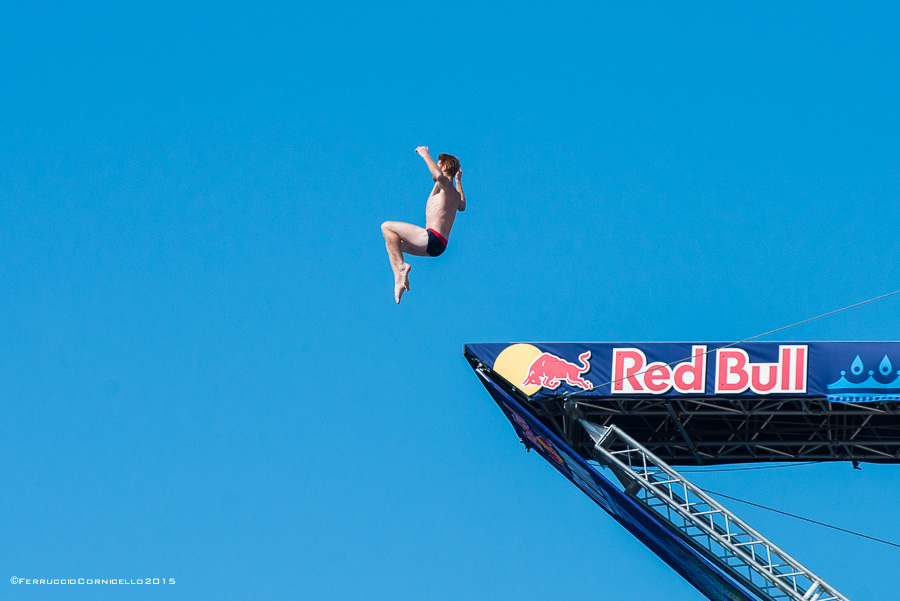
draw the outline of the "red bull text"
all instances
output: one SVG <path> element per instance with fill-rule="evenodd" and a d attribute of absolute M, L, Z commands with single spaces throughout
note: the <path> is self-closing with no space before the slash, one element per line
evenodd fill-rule
<path fill-rule="evenodd" d="M 733 348 L 717 350 L 716 393 L 741 393 L 749 389 L 754 393 L 763 395 L 773 393 L 805 393 L 807 381 L 807 364 L 808 350 L 806 345 L 779 345 L 779 361 L 775 363 L 752 363 L 744 350 Z"/>
<path fill-rule="evenodd" d="M 778 361 L 774 363 L 754 363 L 750 361 L 748 353 L 740 348 L 716 349 L 715 394 L 739 394 L 748 390 L 761 395 L 776 393 L 805 393 L 807 385 L 808 345 L 779 345 Z M 672 389 L 683 394 L 702 394 L 706 393 L 707 349 L 706 345 L 694 345 L 692 349 L 692 359 L 671 365 L 661 362 L 649 362 L 644 352 L 636 348 L 614 348 L 612 360 L 612 393 L 630 395 L 663 394 Z"/>
<path fill-rule="evenodd" d="M 706 369 L 706 345 L 692 346 L 692 360 L 670 366 L 661 362 L 648 363 L 647 357 L 641 350 L 634 348 L 614 348 L 612 369 L 613 379 L 612 394 L 662 394 L 674 387 L 676 391 L 684 394 L 705 392 Z"/>

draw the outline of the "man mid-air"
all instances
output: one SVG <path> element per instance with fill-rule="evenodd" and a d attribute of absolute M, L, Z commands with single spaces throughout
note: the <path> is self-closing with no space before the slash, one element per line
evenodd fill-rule
<path fill-rule="evenodd" d="M 444 252 L 457 211 L 465 211 L 466 202 L 461 182 L 462 173 L 458 158 L 448 154 L 439 154 L 437 163 L 430 157 L 428 147 L 420 146 L 415 150 L 426 162 L 435 183 L 426 204 L 426 228 L 407 223 L 389 221 L 383 223 L 381 227 L 395 281 L 394 292 L 395 302 L 399 303 L 404 292 L 409 290 L 409 281 L 408 277 L 411 266 L 404 261 L 403 253 L 419 256 L 437 257 Z M 455 190 L 452 184 L 454 177 L 456 184 Z"/>

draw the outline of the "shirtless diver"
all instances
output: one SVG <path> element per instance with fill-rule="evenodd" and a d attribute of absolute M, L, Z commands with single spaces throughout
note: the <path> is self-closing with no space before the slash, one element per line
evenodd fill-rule
<path fill-rule="evenodd" d="M 395 302 L 399 304 L 403 293 L 409 290 L 409 273 L 411 266 L 404 261 L 403 253 L 419 256 L 437 257 L 446 250 L 449 236 L 457 211 L 465 211 L 466 201 L 461 182 L 462 173 L 458 158 L 448 154 L 439 154 L 437 163 L 430 157 L 428 147 L 420 146 L 415 150 L 425 161 L 435 183 L 426 204 L 426 228 L 408 223 L 389 221 L 383 223 L 381 227 L 395 280 L 394 291 Z M 452 182 L 455 177 L 455 189 Z"/>

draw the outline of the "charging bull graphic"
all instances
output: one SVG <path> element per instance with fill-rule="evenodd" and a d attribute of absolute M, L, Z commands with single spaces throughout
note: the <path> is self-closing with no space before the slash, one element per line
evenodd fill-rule
<path fill-rule="evenodd" d="M 577 357 L 582 366 L 568 362 L 561 358 L 546 352 L 537 357 L 531 365 L 522 386 L 542 386 L 549 389 L 554 390 L 564 381 L 571 386 L 576 386 L 584 390 L 589 390 L 593 388 L 593 384 L 580 376 L 590 370 L 589 360 L 592 352 L 586 351 Z"/>

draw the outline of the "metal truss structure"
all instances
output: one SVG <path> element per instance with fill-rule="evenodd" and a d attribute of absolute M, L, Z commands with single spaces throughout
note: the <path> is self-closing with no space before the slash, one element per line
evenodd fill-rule
<path fill-rule="evenodd" d="M 630 495 L 648 509 L 705 558 L 766 601 L 848 601 L 845 597 L 776 546 L 617 427 L 602 427 L 581 419 L 580 424 L 593 443 L 589 449 L 596 460 L 610 468 Z"/>
<path fill-rule="evenodd" d="M 482 369 L 506 392 L 529 407 L 542 421 L 584 457 L 588 457 L 593 443 L 578 424 L 579 418 L 604 426 L 615 424 L 641 442 L 646 448 L 671 465 L 706 465 L 756 462 L 829 461 L 900 463 L 900 402 L 887 396 L 882 400 L 871 399 L 866 402 L 850 402 L 827 396 L 760 395 L 755 397 L 719 395 L 711 396 L 649 396 L 603 395 L 597 390 L 563 393 L 556 396 L 528 397 L 518 388 L 473 355 L 466 355 L 472 366 Z"/>
<path fill-rule="evenodd" d="M 705 465 L 748 462 L 808 461 L 835 461 L 900 462 L 900 405 L 894 400 L 861 404 L 831 402 L 824 398 L 765 398 L 759 399 L 712 397 L 702 398 L 618 398 L 611 400 L 561 396 L 542 403 L 537 409 L 542 418 L 574 448 L 586 451 L 593 444 L 574 423 L 579 418 L 605 426 L 614 424 L 631 434 L 653 453 L 674 465 Z"/>

